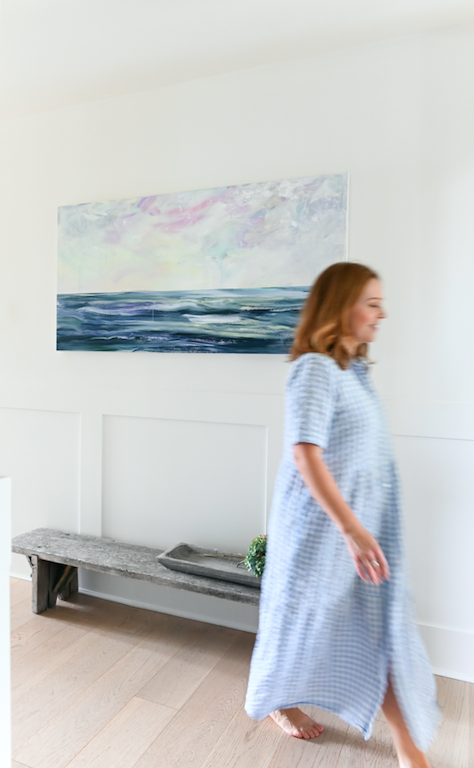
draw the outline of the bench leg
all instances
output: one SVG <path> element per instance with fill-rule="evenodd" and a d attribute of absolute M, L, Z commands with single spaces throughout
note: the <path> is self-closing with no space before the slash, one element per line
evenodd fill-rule
<path fill-rule="evenodd" d="M 33 555 L 30 559 L 32 570 L 32 612 L 39 614 L 55 606 L 58 595 L 61 600 L 68 600 L 72 595 L 78 591 L 78 577 L 77 568 L 50 562 L 37 557 Z"/>
<path fill-rule="evenodd" d="M 39 558 L 34 554 L 30 559 L 32 570 L 32 611 L 37 614 L 41 613 L 52 607 L 56 604 L 56 596 L 52 589 L 56 570 L 56 564 Z"/>

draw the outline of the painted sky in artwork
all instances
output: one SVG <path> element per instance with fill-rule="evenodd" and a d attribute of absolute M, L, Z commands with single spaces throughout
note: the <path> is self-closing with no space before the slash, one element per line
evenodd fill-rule
<path fill-rule="evenodd" d="M 137 291 L 166 291 L 258 288 L 272 286 L 309 286 L 322 268 L 346 257 L 347 223 L 347 173 L 314 177 L 256 183 L 122 200 L 59 207 L 58 276 L 58 294 L 65 294 Z"/>

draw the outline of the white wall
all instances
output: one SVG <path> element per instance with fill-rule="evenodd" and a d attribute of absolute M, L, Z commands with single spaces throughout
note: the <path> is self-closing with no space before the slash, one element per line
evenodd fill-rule
<path fill-rule="evenodd" d="M 349 257 L 374 265 L 385 279 L 389 317 L 374 353 L 376 383 L 388 407 L 405 489 L 408 542 L 422 631 L 438 670 L 474 681 L 474 620 L 471 597 L 474 576 L 471 462 L 474 442 L 473 365 L 469 332 L 473 321 L 472 194 L 474 175 L 474 30 L 455 29 L 283 64 L 263 67 L 11 121 L 2 127 L 0 338 L 2 373 L 0 384 L 0 471 L 14 477 L 14 534 L 41 524 L 163 546 L 186 539 L 239 548 L 264 529 L 281 448 L 283 388 L 287 367 L 283 357 L 81 353 L 55 352 L 56 220 L 58 205 L 330 172 L 351 172 Z M 82 588 L 244 628 L 257 626 L 254 608 L 89 574 L 83 575 Z M 28 573 L 25 563 L 15 558 L 15 573 Z M 200 446 L 199 456 L 190 449 L 181 455 L 179 445 Z"/>
<path fill-rule="evenodd" d="M 0 477 L 0 539 L 1 547 L 0 570 L 0 678 L 1 682 L 0 689 L 0 765 L 11 766 L 11 684 L 10 661 L 10 584 L 9 571 L 11 527 L 11 479 L 6 477 Z"/>

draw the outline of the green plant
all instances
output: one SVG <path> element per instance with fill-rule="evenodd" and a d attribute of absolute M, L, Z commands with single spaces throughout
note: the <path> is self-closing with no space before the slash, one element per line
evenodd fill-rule
<path fill-rule="evenodd" d="M 256 576 L 260 578 L 262 577 L 265 565 L 266 547 L 266 535 L 260 535 L 253 539 L 250 545 L 244 561 L 246 568 Z"/>

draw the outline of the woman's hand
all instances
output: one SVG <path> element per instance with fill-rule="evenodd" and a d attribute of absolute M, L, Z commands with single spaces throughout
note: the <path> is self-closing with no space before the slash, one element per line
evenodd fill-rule
<path fill-rule="evenodd" d="M 357 531 L 343 534 L 346 545 L 359 575 L 364 582 L 368 580 L 372 583 L 377 585 L 382 583 L 383 579 L 390 579 L 390 574 L 389 567 L 383 552 L 375 538 L 365 529 L 361 526 Z"/>
<path fill-rule="evenodd" d="M 374 584 L 379 584 L 390 577 L 389 568 L 382 550 L 375 539 L 362 525 L 341 494 L 334 479 L 322 458 L 322 450 L 319 446 L 309 443 L 299 443 L 292 446 L 296 465 L 312 495 L 338 527 L 342 534 L 359 575 L 364 581 L 368 580 Z"/>

